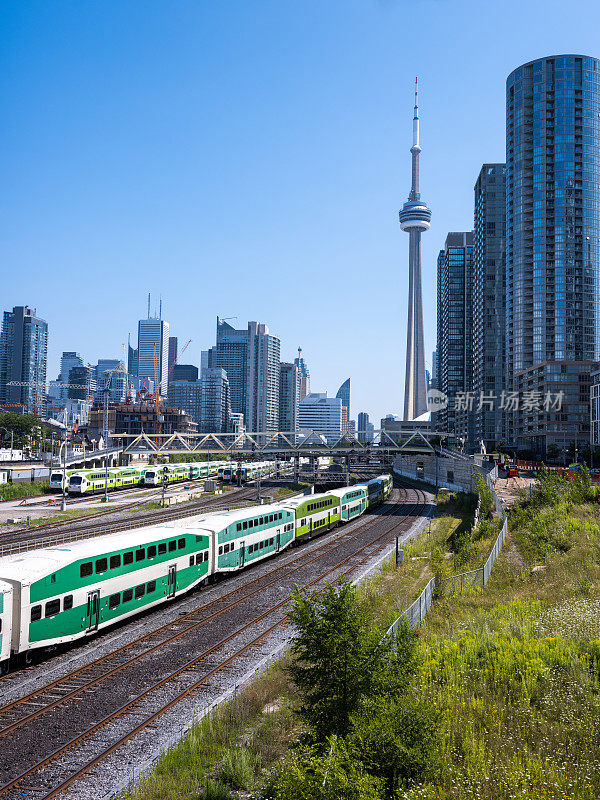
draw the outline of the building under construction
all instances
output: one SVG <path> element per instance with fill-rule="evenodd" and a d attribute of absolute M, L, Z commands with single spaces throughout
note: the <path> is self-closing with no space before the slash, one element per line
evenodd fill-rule
<path fill-rule="evenodd" d="M 143 402 L 132 404 L 120 404 L 110 403 L 108 407 L 108 428 L 113 436 L 117 437 L 121 434 L 137 434 L 144 433 L 148 434 L 197 433 L 198 426 L 186 412 L 178 408 L 169 406 L 161 406 L 157 421 L 157 410 L 154 402 Z M 91 409 L 89 419 L 89 428 L 101 431 L 103 427 L 103 416 L 104 410 L 102 406 L 96 406 Z"/>

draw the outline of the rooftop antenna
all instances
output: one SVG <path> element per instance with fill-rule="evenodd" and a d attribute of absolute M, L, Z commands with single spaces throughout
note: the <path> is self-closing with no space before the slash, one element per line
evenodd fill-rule
<path fill-rule="evenodd" d="M 150 291 L 148 294 L 148 305 L 147 318 L 150 319 Z"/>
<path fill-rule="evenodd" d="M 160 296 L 159 311 L 159 317 L 161 321 L 162 319 L 162 296 Z"/>

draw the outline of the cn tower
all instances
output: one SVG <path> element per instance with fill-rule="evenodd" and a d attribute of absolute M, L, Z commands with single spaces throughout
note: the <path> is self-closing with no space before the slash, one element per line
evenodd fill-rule
<path fill-rule="evenodd" d="M 419 186 L 419 157 L 421 150 L 419 143 L 418 90 L 418 80 L 415 79 L 415 99 L 413 123 L 413 144 L 410 151 L 412 155 L 412 185 L 408 200 L 399 213 L 401 229 L 409 233 L 409 291 L 404 412 L 404 420 L 409 422 L 428 411 L 427 405 L 423 329 L 421 261 L 421 234 L 430 228 L 431 211 L 420 197 Z"/>

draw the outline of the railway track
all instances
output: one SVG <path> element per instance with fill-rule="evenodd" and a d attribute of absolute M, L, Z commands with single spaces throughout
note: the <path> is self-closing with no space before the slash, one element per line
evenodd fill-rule
<path fill-rule="evenodd" d="M 205 510 L 213 511 L 236 507 L 239 503 L 246 502 L 254 498 L 256 493 L 254 488 L 231 491 L 225 494 L 186 503 L 184 508 L 172 508 L 152 510 L 145 513 L 132 515 L 129 519 L 120 519 L 94 524 L 94 520 L 105 515 L 119 513 L 112 509 L 88 516 L 76 523 L 61 523 L 45 526 L 40 531 L 30 528 L 21 529 L 0 534 L 0 557 L 23 551 L 67 542 L 83 538 L 88 538 L 137 528 L 157 522 L 165 522 L 183 518 L 197 514 Z M 135 505 L 127 507 L 123 513 L 128 513 Z M 145 498 L 139 505 L 145 504 L 149 500 Z"/>
<path fill-rule="evenodd" d="M 349 533 L 343 526 L 304 547 L 281 554 L 282 563 L 265 562 L 266 571 L 238 586 L 179 618 L 9 704 L 0 709 L 0 781 L 0 798 L 53 798 L 137 734 L 184 699 L 202 689 L 209 692 L 212 679 L 246 658 L 269 636 L 286 623 L 285 610 L 293 584 L 314 588 L 334 574 L 349 574 L 366 562 L 403 531 L 425 504 L 425 494 L 417 489 L 400 490 L 404 503 L 389 506 L 384 513 L 369 518 Z"/>

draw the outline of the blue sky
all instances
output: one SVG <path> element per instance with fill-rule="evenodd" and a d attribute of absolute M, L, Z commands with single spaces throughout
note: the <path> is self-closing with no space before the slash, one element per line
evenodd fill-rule
<path fill-rule="evenodd" d="M 352 380 L 351 414 L 366 409 L 377 424 L 382 415 L 403 409 L 408 237 L 400 231 L 396 214 L 409 192 L 413 81 L 419 73 L 421 109 L 421 192 L 433 210 L 432 228 L 423 238 L 425 330 L 428 367 L 435 344 L 435 260 L 449 230 L 472 229 L 473 185 L 482 162 L 504 159 L 504 92 L 506 75 L 521 63 L 547 54 L 572 52 L 600 56 L 600 6 L 596 0 L 582 0 L 573 14 L 565 3 L 548 0 L 486 2 L 467 0 L 108 0 L 4 1 L 0 34 L 0 256 L 3 267 L 2 309 L 27 303 L 49 322 L 49 377 L 56 377 L 61 350 L 78 350 L 88 361 L 120 356 L 129 331 L 135 336 L 138 317 L 145 315 L 147 293 L 163 297 L 163 313 L 181 342 L 193 339 L 183 360 L 199 363 L 199 352 L 214 343 L 216 315 L 239 318 L 231 323 L 245 327 L 248 318 L 266 322 L 282 342 L 282 358 L 292 360 L 300 344 L 310 368 L 313 390 L 334 392 L 349 375 Z"/>

